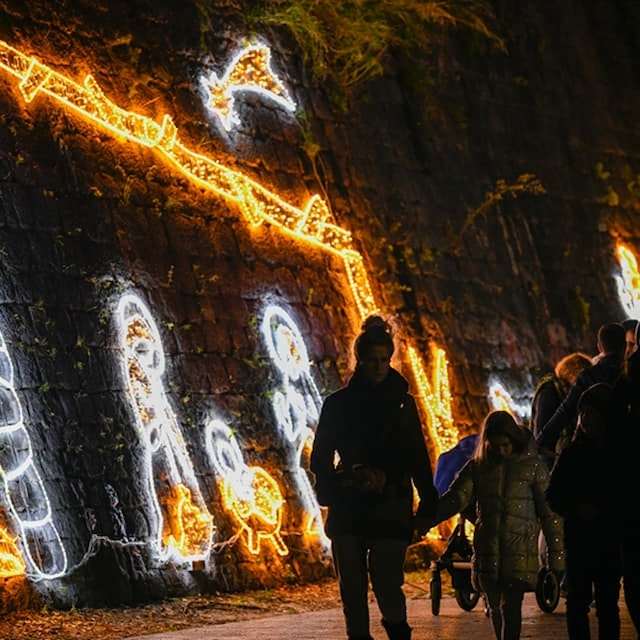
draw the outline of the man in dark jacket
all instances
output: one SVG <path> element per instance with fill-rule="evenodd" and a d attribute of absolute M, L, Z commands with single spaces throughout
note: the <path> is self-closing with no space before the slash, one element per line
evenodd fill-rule
<path fill-rule="evenodd" d="M 620 640 L 620 623 L 618 603 L 621 573 L 620 542 L 620 528 L 611 526 L 612 522 L 619 521 L 622 514 L 620 501 L 621 489 L 617 481 L 620 462 L 620 451 L 615 424 L 616 416 L 613 410 L 613 387 L 604 383 L 597 383 L 583 392 L 579 400 L 576 436 L 560 454 L 552 471 L 546 494 L 549 507 L 563 518 L 566 556 L 567 625 L 569 640 L 583 640 L 589 637 L 589 611 L 591 602 L 595 596 L 600 638 Z"/>
<path fill-rule="evenodd" d="M 338 578 L 348 637 L 352 640 L 369 640 L 368 580 L 370 579 L 382 616 L 382 621 L 390 640 L 410 640 L 411 630 L 407 623 L 405 597 L 402 590 L 405 553 L 413 532 L 413 482 L 420 499 L 418 514 L 427 518 L 435 513 L 437 494 L 433 484 L 431 467 L 415 403 L 409 394 L 407 381 L 389 365 L 394 348 L 388 325 L 378 316 L 367 319 L 355 346 L 357 368 L 347 386 L 328 397 L 323 405 L 311 456 L 311 470 L 315 476 L 317 496 L 320 504 L 329 507 L 325 527 L 332 542 L 333 559 Z"/>
<path fill-rule="evenodd" d="M 536 438 L 538 445 L 543 449 L 558 451 L 565 447 L 572 438 L 577 417 L 577 410 L 579 398 L 586 389 L 597 383 L 606 383 L 613 386 L 623 373 L 626 344 L 624 327 L 618 323 L 609 323 L 601 326 L 598 331 L 597 340 L 597 345 L 601 355 L 596 364 L 586 369 L 579 375 L 562 402 L 550 419 L 546 423 Z"/>
<path fill-rule="evenodd" d="M 627 350 L 628 356 L 625 373 L 614 387 L 613 407 L 618 428 L 615 434 L 617 449 L 616 463 L 618 474 L 615 490 L 625 496 L 638 485 L 638 453 L 640 449 L 640 350 Z M 620 529 L 624 596 L 627 607 L 639 638 L 640 636 L 640 546 L 638 542 L 638 531 L 640 531 L 640 512 L 634 505 L 626 505 L 617 519 Z M 640 337 L 640 324 L 637 323 L 635 336 L 636 346 Z"/>

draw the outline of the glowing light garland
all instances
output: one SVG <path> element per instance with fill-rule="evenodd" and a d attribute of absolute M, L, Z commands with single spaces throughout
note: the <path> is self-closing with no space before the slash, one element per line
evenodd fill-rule
<path fill-rule="evenodd" d="M 299 493 L 307 515 L 303 529 L 308 535 L 320 536 L 326 546 L 329 542 L 324 533 L 322 514 L 308 475 L 309 458 L 314 438 L 314 430 L 318 422 L 322 399 L 311 375 L 309 356 L 301 334 L 291 316 L 278 306 L 272 305 L 265 310 L 262 323 L 262 332 L 269 354 L 281 377 L 281 388 L 273 394 L 272 404 L 279 428 L 292 446 L 292 461 Z"/>
<path fill-rule="evenodd" d="M 419 390 L 418 397 L 428 418 L 427 425 L 431 441 L 435 443 L 437 455 L 455 446 L 458 440 L 457 430 L 453 424 L 446 355 L 442 349 L 432 346 L 432 356 L 434 363 L 432 370 L 434 379 L 430 383 L 421 360 L 413 347 L 409 345 L 408 350 L 409 360 L 415 377 L 416 385 Z"/>
<path fill-rule="evenodd" d="M 216 472 L 221 477 L 220 484 L 225 508 L 232 514 L 241 527 L 246 536 L 247 547 L 252 554 L 256 555 L 260 554 L 262 540 L 269 542 L 280 556 L 284 556 L 290 553 L 281 535 L 281 527 L 284 499 L 278 484 L 265 470 L 258 466 L 248 466 L 244 461 L 240 447 L 231 429 L 220 420 L 213 420 L 206 426 L 205 439 L 208 454 Z"/>
<path fill-rule="evenodd" d="M 142 301 L 134 294 L 126 294 L 120 300 L 117 311 L 120 343 L 124 355 L 123 362 L 125 376 L 135 412 L 139 438 L 144 448 L 147 466 L 146 470 L 150 501 L 152 505 L 158 533 L 157 546 L 161 559 L 173 558 L 179 560 L 204 559 L 209 551 L 213 530 L 212 520 L 200 491 L 182 434 L 165 392 L 162 380 L 165 370 L 164 354 L 158 329 L 150 313 Z"/>
<path fill-rule="evenodd" d="M 239 52 L 228 65 L 225 73 L 220 78 L 213 72 L 207 77 L 203 77 L 201 81 L 207 96 L 207 106 L 219 119 L 225 130 L 229 131 L 240 122 L 235 109 L 235 93 L 242 91 L 256 92 L 265 97 L 276 102 L 288 111 L 295 111 L 296 105 L 289 95 L 285 87 L 271 68 L 271 52 L 267 46 L 259 44 L 247 47 Z"/>
<path fill-rule="evenodd" d="M 619 298 L 623 308 L 630 318 L 640 319 L 640 275 L 638 271 L 638 267 L 637 260 L 633 252 L 623 245 L 619 244 L 616 251 L 620 266 L 621 274 L 614 276 L 616 282 Z"/>
<path fill-rule="evenodd" d="M 179 139 L 177 128 L 169 116 L 165 115 L 160 124 L 149 118 L 120 108 L 108 99 L 92 76 L 87 75 L 82 85 L 53 70 L 35 58 L 24 54 L 0 40 L 0 67 L 19 79 L 19 88 L 26 103 L 31 102 L 39 92 L 60 102 L 75 112 L 116 135 L 156 151 L 192 182 L 236 204 L 251 226 L 268 222 L 296 239 L 311 243 L 341 257 L 356 306 L 362 319 L 378 311 L 362 256 L 354 247 L 351 235 L 348 231 L 332 223 L 328 204 L 317 195 L 312 196 L 302 208 L 295 207 L 250 178 L 186 147 Z M 236 88 L 267 91 L 269 96 L 288 108 L 293 108 L 293 102 L 280 82 L 269 70 L 269 58 L 260 47 L 250 47 L 239 54 L 221 80 L 214 75 L 209 78 L 210 103 L 218 110 L 225 122 L 233 123 L 233 94 Z M 450 409 L 445 402 L 431 400 L 428 386 L 419 390 L 429 417 L 436 417 L 435 423 L 451 424 Z M 410 358 L 416 380 L 419 385 L 427 381 L 422 364 L 415 354 Z M 240 72 L 253 69 L 253 78 L 243 79 Z"/>
<path fill-rule="evenodd" d="M 0 67 L 20 78 L 19 88 L 26 102 L 31 102 L 40 91 L 61 102 L 84 117 L 120 136 L 150 148 L 161 154 L 194 183 L 236 203 L 251 225 L 257 225 L 265 221 L 274 224 L 284 232 L 338 254 L 342 258 L 360 314 L 369 315 L 377 310 L 361 255 L 353 249 L 351 234 L 329 221 L 330 213 L 326 203 L 317 195 L 312 197 L 302 210 L 293 206 L 248 177 L 213 160 L 190 150 L 180 142 L 177 129 L 169 116 L 164 115 L 161 125 L 147 117 L 122 109 L 108 100 L 93 77 L 87 74 L 83 86 L 54 71 L 34 58 L 28 56 L 0 40 Z"/>
<path fill-rule="evenodd" d="M 0 332 L 0 475 L 4 484 L 5 495 L 11 516 L 19 532 L 23 553 L 27 559 L 30 572 L 38 579 L 52 579 L 62 576 L 67 568 L 66 552 L 52 517 L 51 505 L 38 471 L 34 464 L 31 440 L 23 418 L 23 410 L 15 390 L 13 365 L 3 336 Z M 26 568 L 19 554 L 13 555 L 12 551 L 15 547 L 8 536 L 4 534 L 0 548 L 3 568 L 13 571 Z"/>

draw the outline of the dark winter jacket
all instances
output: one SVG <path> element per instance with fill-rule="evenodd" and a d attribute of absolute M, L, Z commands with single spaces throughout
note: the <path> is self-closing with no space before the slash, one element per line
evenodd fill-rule
<path fill-rule="evenodd" d="M 437 493 L 433 485 L 431 466 L 415 403 L 409 394 L 407 381 L 392 368 L 386 379 L 373 388 L 357 370 L 346 387 L 329 396 L 324 402 L 315 436 L 310 465 L 315 477 L 315 487 L 319 503 L 328 507 L 326 531 L 329 537 L 346 534 L 409 539 L 412 533 L 413 507 L 412 480 L 420 499 L 419 515 L 427 517 L 435 512 Z M 353 480 L 359 466 L 382 471 L 385 479 L 384 486 L 380 491 L 364 490 Z"/>
<path fill-rule="evenodd" d="M 614 415 L 615 423 L 610 430 L 611 441 L 617 452 L 615 457 L 620 486 L 635 488 L 638 484 L 638 457 L 640 450 L 640 350 L 633 353 L 627 361 L 627 371 L 618 381 L 614 388 L 612 408 Z M 640 508 L 627 506 L 620 514 L 622 525 L 637 533 L 640 527 Z M 613 486 L 611 482 L 607 481 L 607 486 Z"/>
<path fill-rule="evenodd" d="M 580 433 L 560 454 L 551 473 L 550 483 L 546 493 L 548 502 L 552 510 L 563 518 L 565 541 L 567 545 L 576 545 L 587 549 L 593 544 L 601 545 L 605 536 L 613 554 L 615 544 L 613 539 L 619 528 L 613 524 L 625 513 L 619 504 L 618 494 L 620 487 L 618 475 L 620 471 L 620 451 L 616 444 L 616 453 L 610 446 L 606 447 Z"/>
<path fill-rule="evenodd" d="M 613 386 L 623 373 L 623 358 L 613 354 L 608 354 L 603 357 L 594 365 L 581 372 L 558 408 L 544 426 L 541 433 L 537 435 L 536 440 L 541 448 L 558 451 L 565 447 L 573 435 L 577 413 L 578 402 L 582 393 L 593 384 L 604 382 Z"/>
<path fill-rule="evenodd" d="M 536 388 L 532 399 L 531 412 L 531 429 L 536 439 L 541 433 L 543 428 L 559 406 L 564 398 L 567 390 L 563 388 L 561 382 L 554 373 L 550 373 L 542 377 Z M 555 461 L 555 450 L 548 449 L 540 446 L 540 453 L 550 469 Z"/>
<path fill-rule="evenodd" d="M 550 568 L 560 571 L 565 567 L 560 518 L 550 510 L 545 498 L 549 475 L 546 465 L 531 442 L 523 453 L 516 453 L 501 462 L 469 460 L 449 489 L 439 500 L 437 516 L 438 522 L 448 519 L 463 509 L 475 496 L 477 500 L 476 519 L 473 544 L 472 581 L 479 591 L 503 590 L 509 588 L 528 590 L 535 589 L 539 569 L 538 550 L 538 538 L 540 523 L 547 541 Z"/>

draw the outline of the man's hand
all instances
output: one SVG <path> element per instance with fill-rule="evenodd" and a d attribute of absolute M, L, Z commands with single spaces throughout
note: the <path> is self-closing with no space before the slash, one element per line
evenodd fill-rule
<path fill-rule="evenodd" d="M 354 465 L 352 468 L 352 486 L 360 491 L 381 493 L 386 485 L 386 476 L 385 472 L 379 469 L 362 465 Z"/>

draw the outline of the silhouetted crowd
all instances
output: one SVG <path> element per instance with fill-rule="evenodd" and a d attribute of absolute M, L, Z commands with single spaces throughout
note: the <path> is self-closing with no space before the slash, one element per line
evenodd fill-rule
<path fill-rule="evenodd" d="M 640 376 L 639 323 L 634 320 L 602 325 L 597 334 L 597 356 L 578 352 L 567 355 L 538 382 L 533 398 L 530 424 L 522 426 L 509 411 L 490 411 L 477 434 L 466 435 L 455 449 L 439 456 L 434 479 L 418 414 L 406 380 L 390 364 L 394 349 L 391 326 L 378 315 L 367 318 L 353 348 L 357 364 L 348 385 L 326 398 L 320 416 L 310 460 L 318 501 L 327 508 L 325 528 L 329 536 L 349 640 L 370 640 L 368 590 L 371 583 L 389 640 L 411 640 L 403 589 L 405 555 L 410 541 L 458 513 L 474 522 L 471 565 L 472 587 L 483 594 L 496 640 L 518 640 L 521 635 L 523 594 L 536 590 L 542 567 L 556 577 L 565 595 L 569 640 L 590 640 L 589 612 L 595 605 L 599 640 L 620 640 L 620 589 L 637 632 L 640 628 L 640 547 L 637 543 L 640 511 L 635 509 L 636 470 L 640 436 Z"/>

